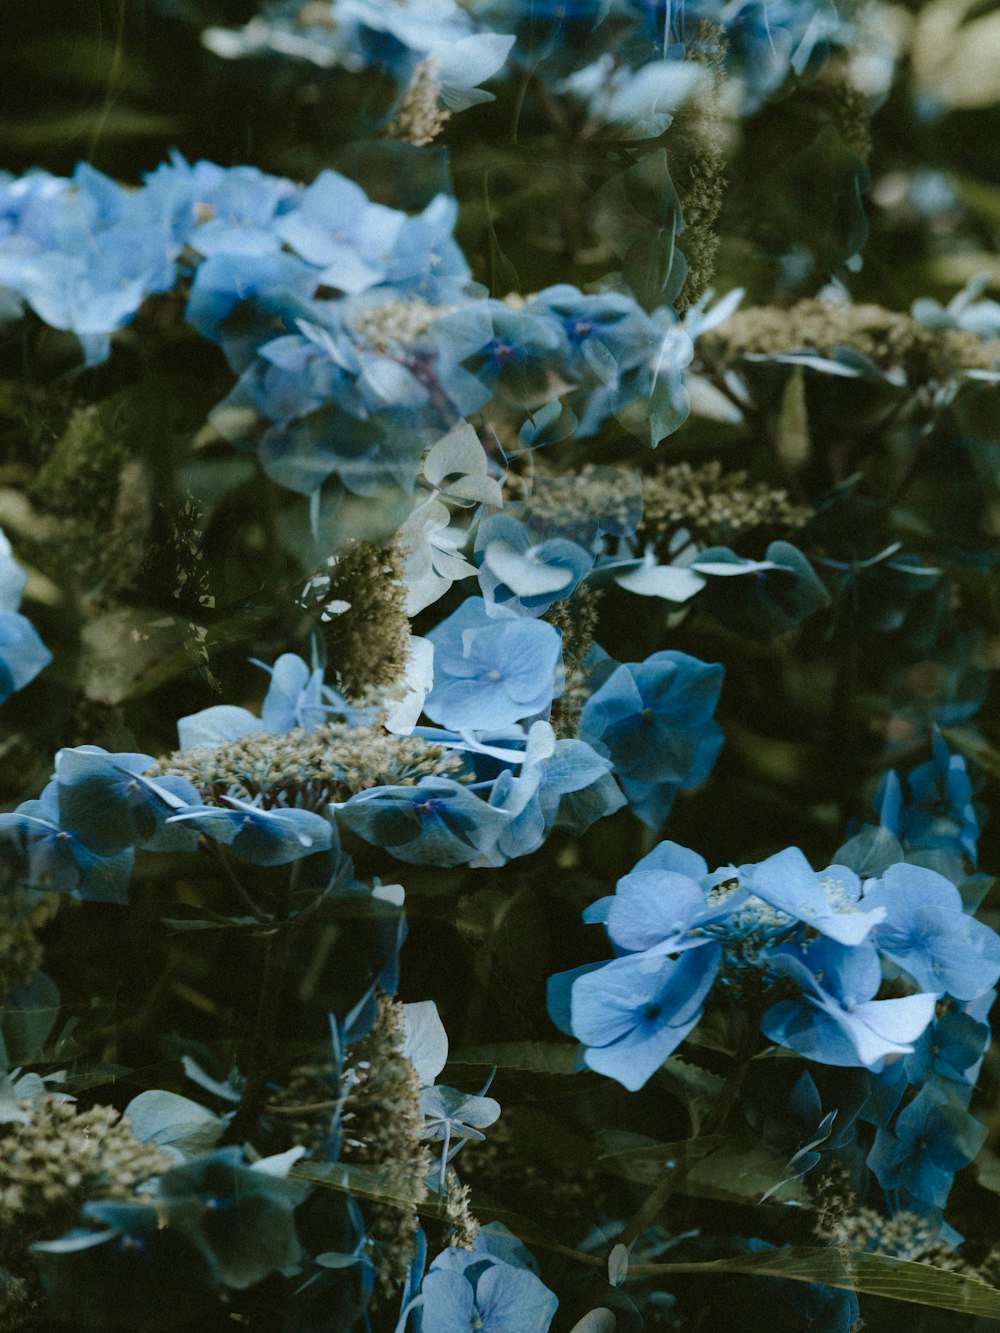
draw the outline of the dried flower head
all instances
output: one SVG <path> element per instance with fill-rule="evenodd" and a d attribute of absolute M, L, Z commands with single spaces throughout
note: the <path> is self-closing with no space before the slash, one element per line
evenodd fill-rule
<path fill-rule="evenodd" d="M 28 1245 L 39 1238 L 55 1236 L 74 1223 L 82 1203 L 93 1198 L 129 1198 L 141 1184 L 171 1168 L 173 1161 L 157 1147 L 135 1138 L 128 1120 L 112 1107 L 98 1105 L 82 1111 L 72 1101 L 47 1092 L 37 1104 L 25 1098 L 17 1104 L 26 1117 L 25 1123 L 12 1119 L 0 1125 L 0 1265 L 19 1271 L 24 1267 Z"/>
<path fill-rule="evenodd" d="M 257 733 L 215 746 L 205 746 L 173 754 L 159 761 L 152 773 L 178 774 L 194 784 L 207 804 L 220 804 L 224 794 L 259 802 L 263 808 L 294 807 L 320 811 L 330 802 L 343 801 L 360 791 L 383 785 L 415 785 L 422 776 L 458 776 L 462 760 L 441 747 L 417 737 L 398 736 L 369 727 L 352 727 L 340 722 L 326 722 L 305 733 L 300 727 L 277 735 Z"/>
<path fill-rule="evenodd" d="M 786 490 L 750 480 L 744 470 L 725 472 L 720 462 L 713 461 L 696 468 L 684 461 L 643 477 L 643 520 L 639 535 L 644 542 L 665 551 L 673 534 L 681 528 L 688 529 L 698 540 L 707 544 L 727 544 L 747 533 L 760 529 L 770 532 L 791 530 L 802 525 L 810 514 L 808 509 L 791 503 Z"/>
<path fill-rule="evenodd" d="M 451 111 L 441 106 L 440 62 L 428 56 L 415 66 L 410 82 L 405 90 L 394 118 L 387 127 L 386 133 L 391 137 L 419 146 L 427 145 L 434 140 L 451 117 Z"/>

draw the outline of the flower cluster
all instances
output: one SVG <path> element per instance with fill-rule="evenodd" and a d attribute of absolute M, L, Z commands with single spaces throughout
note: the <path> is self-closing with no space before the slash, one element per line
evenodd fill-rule
<path fill-rule="evenodd" d="M 0 1133 L 0 1329 L 245 1327 L 319 1333 L 598 1333 L 742 1326 L 849 1333 L 863 1316 L 895 1330 L 902 1300 L 999 1320 L 996 1222 L 983 1200 L 1000 1189 L 992 1008 L 1000 978 L 989 798 L 1000 764 L 990 690 L 997 667 L 1000 315 L 988 275 L 948 299 L 948 285 L 990 265 L 978 252 L 996 224 L 990 164 L 967 142 L 961 178 L 896 162 L 879 132 L 937 153 L 955 117 L 923 132 L 946 98 L 948 31 L 961 69 L 951 103 L 989 136 L 992 14 L 795 0 L 266 0 L 256 6 L 151 0 L 142 17 L 120 24 L 99 123 L 71 174 L 61 147 L 0 182 L 0 573 Z M 184 156 L 145 157 L 151 100 L 197 67 L 198 88 L 182 87 Z M 12 37 L 13 83 L 58 48 Z M 45 143 L 17 113 L 8 144 Z"/>
<path fill-rule="evenodd" d="M 396 83 L 400 95 L 390 121 L 395 136 L 419 145 L 431 141 L 449 113 L 492 99 L 479 85 L 501 69 L 515 40 L 478 22 L 468 8 L 454 0 L 444 0 L 429 9 L 415 0 L 405 0 L 388 10 L 366 0 L 277 0 L 240 30 L 208 28 L 202 39 L 213 53 L 228 60 L 266 54 L 302 60 L 316 67 L 356 73 L 374 67 L 384 69 Z M 415 101 L 424 95 L 431 97 L 430 130 L 415 119 Z"/>
<path fill-rule="evenodd" d="M 761 1031 L 768 1039 L 817 1063 L 882 1071 L 913 1055 L 940 1007 L 989 1005 L 1000 970 L 1000 941 L 991 929 L 965 914 L 960 892 L 942 874 L 901 862 L 866 880 L 842 864 L 815 873 L 798 848 L 789 848 L 757 864 L 709 872 L 703 858 L 673 843 L 663 842 L 618 883 L 616 893 L 587 909 L 586 920 L 603 923 L 618 955 L 614 960 L 560 974 L 549 981 L 549 1009 L 556 1023 L 583 1043 L 585 1064 L 635 1089 L 642 1086 L 697 1025 L 712 994 L 734 994 L 758 1007 Z M 884 987 L 891 982 L 898 992 L 887 997 Z"/>

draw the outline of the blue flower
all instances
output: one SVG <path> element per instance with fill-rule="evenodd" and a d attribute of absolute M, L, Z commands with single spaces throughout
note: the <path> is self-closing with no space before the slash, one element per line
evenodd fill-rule
<path fill-rule="evenodd" d="M 787 915 L 831 939 L 848 946 L 860 944 L 886 916 L 886 910 L 861 897 L 861 881 L 853 871 L 843 866 L 832 866 L 822 872 L 814 872 L 799 848 L 788 848 L 752 867 L 741 868 L 740 882 L 754 894 Z"/>
<path fill-rule="evenodd" d="M 548 981 L 548 1010 L 557 1026 L 584 1044 L 583 1062 L 590 1068 L 617 1080 L 630 1091 L 639 1090 L 696 1026 L 702 1015 L 704 1003 L 716 975 L 723 950 L 714 943 L 682 953 L 678 959 L 635 953 L 603 964 L 589 965 L 554 975 Z"/>
<path fill-rule="evenodd" d="M 113 856 L 134 845 L 157 851 L 191 851 L 198 841 L 196 835 L 167 822 L 180 806 L 199 802 L 198 790 L 183 778 L 167 775 L 152 781 L 144 776 L 154 764 L 152 756 L 129 753 L 110 754 L 99 747 L 85 746 L 61 749 L 56 755 L 55 774 L 60 827 L 80 838 L 93 851 L 103 857 Z"/>
<path fill-rule="evenodd" d="M 579 433 L 583 438 L 594 434 L 608 417 L 623 406 L 622 379 L 628 373 L 642 366 L 661 348 L 663 333 L 632 297 L 621 293 L 605 293 L 589 297 L 567 283 L 544 289 L 527 304 L 526 313 L 545 316 L 561 324 L 567 350 L 564 358 L 566 371 L 580 385 L 567 399 L 580 413 Z"/>
<path fill-rule="evenodd" d="M 128 191 L 82 162 L 69 180 L 34 185 L 18 210 L 17 223 L 5 246 L 9 252 L 16 236 L 21 262 L 5 265 L 0 279 L 8 283 L 48 325 L 75 333 L 79 338 L 88 364 L 95 365 L 106 359 L 110 349 L 109 335 L 135 316 L 147 295 L 169 289 L 174 284 L 176 248 L 165 220 L 144 191 Z"/>
<path fill-rule="evenodd" d="M 742 558 L 726 547 L 713 547 L 702 551 L 689 568 L 710 580 L 700 595 L 699 601 L 724 623 L 763 640 L 769 640 L 790 630 L 808 616 L 830 604 L 830 595 L 805 556 L 788 542 L 774 541 L 768 546 L 765 559 L 759 561 Z"/>
<path fill-rule="evenodd" d="M 296 808 L 266 809 L 229 795 L 221 797 L 228 808 L 203 805 L 192 806 L 170 817 L 170 824 L 183 823 L 210 837 L 231 847 L 239 858 L 259 867 L 283 865 L 317 853 L 330 851 L 333 846 L 334 830 L 329 820 L 314 812 Z"/>
<path fill-rule="evenodd" d="M 983 1054 L 990 1040 L 989 1026 L 963 1010 L 949 1007 L 937 1016 L 917 1042 L 913 1054 L 905 1058 L 906 1075 L 910 1083 L 920 1086 L 933 1077 L 961 1085 L 970 1095 Z"/>
<path fill-rule="evenodd" d="M 489 805 L 511 814 L 511 821 L 502 831 L 494 847 L 477 864 L 503 865 L 508 859 L 529 854 L 541 846 L 553 826 L 570 827 L 581 834 L 590 823 L 624 804 L 624 799 L 610 776 L 611 763 L 582 741 L 556 738 L 549 723 L 535 722 L 525 743 L 524 758 L 517 773 L 511 768 L 505 768 L 495 777 L 489 798 Z M 571 808 L 566 807 L 567 798 L 576 798 Z"/>
<path fill-rule="evenodd" d="M 489 617 L 483 598 L 468 598 L 454 613 L 427 635 L 434 646 L 434 686 L 424 702 L 424 711 L 431 720 L 453 729 L 498 730 L 522 719 L 544 713 L 561 690 L 561 637 L 557 629 L 542 621 L 514 616 L 502 619 Z"/>
<path fill-rule="evenodd" d="M 579 736 L 611 759 L 635 813 L 654 828 L 668 814 L 675 790 L 695 787 L 707 777 L 724 740 L 721 728 L 711 719 L 721 691 L 724 669 L 720 664 L 707 664 L 674 649 L 654 653 L 643 662 L 619 665 L 587 701 L 580 715 Z"/>
<path fill-rule="evenodd" d="M 359 793 L 337 808 L 337 818 L 361 838 L 404 861 L 446 868 L 471 862 L 481 855 L 489 854 L 511 818 L 508 812 L 492 807 L 461 784 L 446 778 L 424 777 L 415 785 L 377 787 Z"/>
<path fill-rule="evenodd" d="M 311 732 L 331 714 L 342 716 L 352 724 L 371 718 L 370 710 L 350 707 L 335 690 L 323 683 L 322 669 L 311 670 L 303 659 L 294 654 L 281 654 L 273 666 L 251 659 L 254 664 L 270 674 L 271 682 L 263 702 L 260 719 L 246 709 L 232 705 L 216 705 L 179 719 L 177 725 L 180 750 L 185 751 L 202 746 L 219 744 L 253 734 L 282 734 L 297 728 Z"/>
<path fill-rule="evenodd" d="M 416 1311 L 420 1333 L 466 1333 L 477 1328 L 482 1333 L 547 1333 L 558 1304 L 557 1298 L 534 1273 L 531 1258 L 519 1243 L 501 1228 L 493 1227 L 481 1229 L 471 1250 L 448 1248 L 433 1261 L 421 1285 L 421 1302 Z"/>
<path fill-rule="evenodd" d="M 1000 977 L 1000 935 L 965 913 L 958 889 L 943 876 L 930 869 L 903 863 L 889 867 L 880 879 L 868 884 L 864 900 L 866 908 L 884 908 L 885 917 L 870 937 L 879 950 L 911 976 L 920 989 L 938 995 L 949 994 L 960 1000 L 971 1000 L 994 986 Z"/>
<path fill-rule="evenodd" d="M 310 1185 L 243 1164 L 242 1149 L 230 1146 L 193 1159 L 163 1174 L 156 1183 L 156 1198 L 168 1208 L 176 1207 L 182 1229 L 204 1255 L 217 1281 L 236 1290 L 244 1290 L 273 1272 L 293 1267 L 302 1256 L 293 1214 L 308 1192 Z M 198 1204 L 197 1209 L 183 1209 L 186 1201 Z"/>
<path fill-rule="evenodd" d="M 259 347 L 274 338 L 277 331 L 294 332 L 296 319 L 312 314 L 309 301 L 317 285 L 316 270 L 295 256 L 284 252 L 249 254 L 221 252 L 203 261 L 197 269 L 186 309 L 186 320 L 203 336 L 221 346 L 232 369 L 239 373 L 250 364 Z"/>
<path fill-rule="evenodd" d="M 986 1137 L 986 1128 L 935 1086 L 929 1084 L 899 1113 L 891 1131 L 880 1127 L 867 1162 L 885 1191 L 903 1190 L 914 1199 L 941 1208 L 946 1203 L 955 1172 L 966 1166 L 976 1157 Z"/>
<path fill-rule="evenodd" d="M 405 212 L 371 203 L 361 187 L 335 171 L 323 170 L 302 194 L 297 209 L 275 222 L 276 235 L 312 266 L 321 270 L 318 281 L 345 294 L 361 292 L 386 280 L 391 256 L 406 218 Z"/>
<path fill-rule="evenodd" d="M 0 704 L 29 683 L 52 661 L 52 655 L 29 620 L 18 612 L 0 609 Z"/>
<path fill-rule="evenodd" d="M 798 998 L 778 1001 L 761 1019 L 761 1030 L 770 1040 L 820 1064 L 880 1070 L 885 1062 L 908 1054 L 933 1017 L 936 995 L 924 993 L 880 1001 L 874 999 L 883 978 L 876 950 L 867 942 L 851 948 L 822 937 L 805 950 L 792 945 L 771 954 L 768 962 L 776 975 L 787 977 L 800 989 Z"/>
<path fill-rule="evenodd" d="M 593 565 L 594 556 L 582 546 L 565 538 L 554 537 L 536 544 L 523 524 L 511 515 L 500 513 L 484 519 L 480 524 L 476 539 L 476 552 L 481 559 L 478 577 L 488 614 L 496 614 L 495 608 L 514 611 L 520 615 L 539 616 L 556 601 L 570 596 Z"/>
<path fill-rule="evenodd" d="M 218 253 L 241 254 L 277 253 L 282 243 L 276 231 L 276 220 L 294 209 L 301 194 L 299 187 L 285 178 L 268 175 L 251 166 L 222 167 L 204 160 L 191 165 L 176 153 L 169 164 L 164 164 L 145 177 L 147 197 L 156 204 L 157 212 L 169 220 L 177 244 L 190 246 L 205 258 Z"/>
<path fill-rule="evenodd" d="M 672 842 L 664 841 L 639 861 L 629 873 L 617 882 L 615 895 L 597 901 L 584 911 L 585 922 L 604 922 L 609 937 L 617 949 L 627 952 L 641 952 L 648 956 L 680 953 L 712 943 L 714 938 L 706 929 L 722 922 L 745 903 L 748 894 L 742 890 L 710 899 L 705 887 L 708 882 L 707 865 L 699 855 Z"/>
<path fill-rule="evenodd" d="M 78 900 L 125 904 L 134 858 L 134 849 L 128 848 L 115 855 L 104 857 L 93 852 L 79 837 L 61 828 L 59 820 L 59 803 L 56 783 L 49 783 L 39 799 L 23 802 L 14 812 L 0 814 L 0 840 L 13 854 L 13 875 L 24 887 L 37 890 L 62 892 Z"/>
<path fill-rule="evenodd" d="M 23 688 L 51 662 L 51 654 L 28 619 L 18 612 L 27 579 L 27 575 L 14 560 L 10 544 L 4 533 L 0 529 L 0 704 L 13 693 Z"/>
<path fill-rule="evenodd" d="M 957 856 L 964 854 L 974 867 L 976 863 L 979 824 L 972 802 L 972 787 L 964 757 L 952 752 L 938 731 L 934 730 L 932 737 L 933 756 L 930 761 L 913 769 L 905 778 L 911 798 L 904 801 L 904 791 L 894 771 L 887 773 L 874 800 L 881 825 L 901 841 L 907 849 L 941 851 Z"/>
<path fill-rule="evenodd" d="M 453 336 L 461 332 L 471 339 L 472 332 L 487 335 L 461 364 L 493 392 L 521 408 L 537 407 L 553 398 L 548 369 L 562 366 L 566 346 L 562 329 L 556 320 L 524 310 L 513 310 L 500 301 L 492 300 L 467 311 L 459 311 L 449 319 L 449 325 Z M 485 329 L 483 325 L 484 310 L 487 317 Z"/>

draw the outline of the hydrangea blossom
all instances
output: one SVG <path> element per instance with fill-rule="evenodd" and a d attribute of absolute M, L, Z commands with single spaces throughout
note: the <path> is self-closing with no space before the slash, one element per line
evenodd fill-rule
<path fill-rule="evenodd" d="M 536 1275 L 534 1261 L 522 1245 L 503 1228 L 495 1224 L 481 1229 L 471 1250 L 450 1247 L 436 1257 L 424 1278 L 415 1312 L 419 1333 L 464 1333 L 477 1327 L 484 1333 L 546 1333 L 557 1308 L 557 1298 Z"/>
<path fill-rule="evenodd" d="M 584 912 L 585 921 L 603 924 L 618 957 L 608 963 L 587 965 L 549 979 L 549 1010 L 555 1024 L 585 1044 L 584 1062 L 631 1088 L 640 1088 L 697 1023 L 711 991 L 764 1002 L 760 1030 L 770 1040 L 822 1065 L 881 1071 L 904 1056 L 918 1058 L 916 1046 L 938 1014 L 939 1001 L 979 1001 L 1000 976 L 1000 941 L 993 931 L 964 913 L 958 889 L 936 872 L 903 863 L 890 866 L 879 879 L 864 880 L 842 865 L 815 873 L 798 848 L 789 848 L 758 864 L 709 871 L 704 859 L 689 850 L 668 841 L 660 844 L 619 881 L 614 895 L 596 901 Z M 954 1040 L 970 1043 L 968 1058 L 957 1048 L 953 1059 L 971 1066 L 983 1049 L 973 1041 L 978 1025 L 974 1016 Z M 910 983 L 912 992 L 881 999 L 883 979 L 902 974 Z"/>
<path fill-rule="evenodd" d="M 8 849 L 14 869 L 15 880 L 32 890 L 61 892 L 80 900 L 123 904 L 127 899 L 127 891 L 135 854 L 131 846 L 111 856 L 102 856 L 91 850 L 82 839 L 61 827 L 57 784 L 49 783 L 39 799 L 22 802 L 12 813 L 0 813 L 0 842 Z"/>
<path fill-rule="evenodd" d="M 355 795 L 337 810 L 337 819 L 364 840 L 407 862 L 447 867 L 470 863 L 478 857 L 489 854 L 511 817 L 509 813 L 491 806 L 461 784 L 447 778 L 422 777 L 414 786 L 375 787 Z"/>
<path fill-rule="evenodd" d="M 703 948 L 687 951 L 676 958 L 631 954 L 601 965 L 573 969 L 550 978 L 548 985 L 549 1013 L 558 1026 L 584 1044 L 583 1061 L 589 1068 L 613 1078 L 633 1092 L 642 1086 L 698 1025 L 721 958 L 720 945 L 710 944 Z"/>
<path fill-rule="evenodd" d="M 986 1137 L 986 1129 L 967 1112 L 934 1087 L 927 1085 L 897 1116 L 892 1130 L 879 1129 L 867 1162 L 884 1190 L 903 1191 L 912 1198 L 942 1208 L 947 1201 L 954 1174 L 975 1158 Z"/>
<path fill-rule="evenodd" d="M 51 661 L 51 654 L 28 619 L 18 611 L 28 577 L 14 559 L 9 541 L 0 529 L 0 703 L 31 682 Z"/>
<path fill-rule="evenodd" d="M 134 846 L 160 851 L 192 850 L 197 838 L 179 827 L 166 825 L 177 807 L 197 803 L 200 795 L 190 782 L 175 775 L 165 775 L 154 781 L 144 776 L 155 764 L 152 756 L 140 754 L 110 754 L 99 747 L 85 746 L 60 750 L 56 756 L 55 782 L 61 828 L 81 838 L 91 850 L 103 857 L 112 856 Z"/>
<path fill-rule="evenodd" d="M 958 889 L 944 876 L 920 866 L 899 864 L 889 867 L 879 879 L 865 889 L 865 903 L 884 911 L 884 921 L 877 926 L 871 937 L 879 950 L 907 973 L 922 988 L 940 995 L 947 993 L 960 1000 L 971 1000 L 996 984 L 1000 974 L 1000 938 L 987 925 L 966 914 Z"/>
<path fill-rule="evenodd" d="M 434 685 L 424 702 L 424 711 L 430 719 L 454 730 L 498 730 L 522 719 L 545 713 L 561 689 L 561 638 L 558 630 L 544 622 L 511 614 L 503 619 L 490 616 L 482 598 L 467 598 L 455 612 L 427 635 L 434 647 Z"/>
<path fill-rule="evenodd" d="M 272 667 L 260 662 L 254 663 L 270 674 L 271 682 L 263 702 L 260 719 L 247 709 L 232 705 L 216 705 L 179 719 L 177 726 L 180 749 L 185 752 L 204 745 L 215 745 L 257 733 L 281 734 L 296 728 L 311 731 L 332 713 L 345 716 L 352 720 L 367 716 L 365 710 L 351 708 L 332 687 L 324 685 L 322 669 L 310 669 L 303 659 L 294 654 L 281 654 Z"/>
<path fill-rule="evenodd" d="M 712 718 L 721 691 L 724 668 L 719 664 L 708 665 L 674 649 L 654 653 L 643 662 L 618 665 L 587 701 L 580 715 L 580 737 L 611 759 L 633 811 L 648 825 L 657 828 L 668 814 L 677 790 L 694 787 L 706 779 L 723 743 L 722 730 Z"/>

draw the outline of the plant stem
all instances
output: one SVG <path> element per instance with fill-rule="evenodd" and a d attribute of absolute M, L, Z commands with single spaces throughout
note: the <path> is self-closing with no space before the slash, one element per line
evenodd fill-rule
<path fill-rule="evenodd" d="M 735 1054 L 733 1068 L 702 1129 L 703 1136 L 715 1133 L 724 1125 L 737 1098 L 750 1062 L 752 1034 L 747 1026 L 745 1014 L 735 1006 L 731 1012 L 731 1024 Z M 629 1221 L 620 1238 L 624 1244 L 631 1245 L 646 1227 L 655 1221 L 672 1195 L 683 1185 L 691 1169 L 702 1158 L 692 1153 L 688 1159 L 669 1172 L 653 1190 Z"/>
<path fill-rule="evenodd" d="M 254 1127 L 268 1081 L 271 1048 L 276 1030 L 288 954 L 289 931 L 280 927 L 266 937 L 264 967 L 248 1057 L 246 1063 L 247 1079 L 238 1109 L 226 1136 L 229 1141 L 239 1143 L 246 1139 Z"/>
<path fill-rule="evenodd" d="M 271 1058 L 281 1005 L 289 956 L 291 932 L 289 921 L 291 901 L 298 879 L 301 862 L 293 862 L 277 908 L 278 922 L 275 929 L 266 935 L 264 966 L 248 1057 L 246 1062 L 247 1078 L 239 1106 L 226 1136 L 229 1141 L 239 1143 L 245 1140 L 253 1130 L 261 1108 L 271 1069 Z"/>
<path fill-rule="evenodd" d="M 206 840 L 212 848 L 213 853 L 223 872 L 227 881 L 242 903 L 257 921 L 264 922 L 269 919 L 267 915 L 254 900 L 250 895 L 235 872 L 220 844 L 212 840 Z"/>

